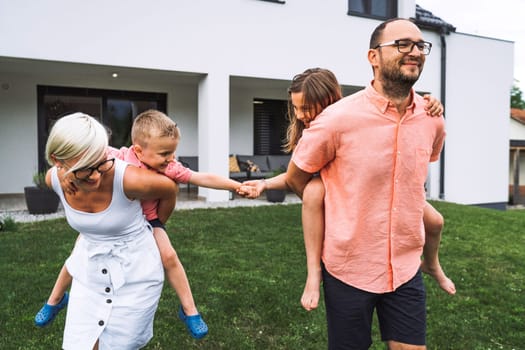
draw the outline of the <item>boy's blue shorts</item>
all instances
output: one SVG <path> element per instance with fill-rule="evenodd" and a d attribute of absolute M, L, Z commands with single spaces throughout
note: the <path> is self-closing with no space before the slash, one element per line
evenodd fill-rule
<path fill-rule="evenodd" d="M 157 218 L 158 219 L 153 219 L 148 221 L 153 228 L 162 228 L 165 232 L 166 230 L 166 229 L 163 223 Z"/>

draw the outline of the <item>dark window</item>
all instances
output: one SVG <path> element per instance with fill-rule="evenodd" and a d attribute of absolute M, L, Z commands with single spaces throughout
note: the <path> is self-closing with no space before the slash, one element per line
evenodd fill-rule
<path fill-rule="evenodd" d="M 131 142 L 130 133 L 133 120 L 138 114 L 148 109 L 157 109 L 166 113 L 167 94 L 161 93 L 154 93 L 110 90 L 45 86 L 37 86 L 38 102 L 38 139 L 39 169 L 44 170 L 47 164 L 45 157 L 45 146 L 50 128 L 57 119 L 65 115 L 76 112 L 83 112 L 96 118 L 111 130 L 110 145 L 116 147 L 129 146 Z"/>
<path fill-rule="evenodd" d="M 281 0 L 260 0 L 262 1 L 271 2 L 281 4 L 285 4 L 285 1 Z"/>
<path fill-rule="evenodd" d="M 258 99 L 254 99 L 254 155 L 266 155 L 283 154 L 282 148 L 286 135 L 286 130 L 288 125 L 288 121 L 286 116 L 287 112 L 287 101 L 280 100 Z"/>
<path fill-rule="evenodd" d="M 398 0 L 348 0 L 348 15 L 352 15 L 372 18 L 377 19 L 386 19 L 393 18 L 397 17 L 397 8 Z"/>

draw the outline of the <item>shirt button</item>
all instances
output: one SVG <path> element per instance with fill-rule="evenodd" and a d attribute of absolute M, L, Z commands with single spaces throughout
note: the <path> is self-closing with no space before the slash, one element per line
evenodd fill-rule
<path fill-rule="evenodd" d="M 108 287 L 106 287 L 105 290 L 106 293 L 108 293 L 112 290 Z"/>
<path fill-rule="evenodd" d="M 105 268 L 101 270 L 102 274 L 107 274 L 107 268 L 106 270 Z"/>
<path fill-rule="evenodd" d="M 104 325 L 104 321 L 102 320 L 101 320 L 98 322 L 99 326 L 103 326 Z"/>
<path fill-rule="evenodd" d="M 112 301 L 111 299 L 107 299 L 106 302 L 107 303 L 109 304 L 113 302 Z"/>

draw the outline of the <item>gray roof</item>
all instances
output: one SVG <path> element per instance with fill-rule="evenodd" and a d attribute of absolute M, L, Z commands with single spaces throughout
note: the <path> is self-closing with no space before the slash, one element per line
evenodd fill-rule
<path fill-rule="evenodd" d="M 451 32 L 455 32 L 456 28 L 451 24 L 434 15 L 429 11 L 424 9 L 416 4 L 416 10 L 415 23 L 419 26 L 427 29 L 436 30 L 443 30 L 447 35 Z"/>

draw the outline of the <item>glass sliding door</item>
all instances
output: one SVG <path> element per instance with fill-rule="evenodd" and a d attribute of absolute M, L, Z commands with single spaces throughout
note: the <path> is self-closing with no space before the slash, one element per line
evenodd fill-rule
<path fill-rule="evenodd" d="M 131 126 L 135 117 L 142 112 L 149 109 L 156 109 L 166 113 L 167 94 L 159 93 L 137 92 L 95 89 L 73 88 L 46 86 L 37 86 L 38 100 L 38 139 L 39 169 L 44 170 L 47 166 L 45 159 L 45 146 L 50 128 L 57 119 L 65 115 L 76 112 L 83 112 L 96 118 L 109 128 L 111 132 L 110 145 L 116 147 L 129 146 L 131 142 Z"/>
<path fill-rule="evenodd" d="M 141 101 L 126 99 L 115 99 L 111 98 L 107 100 L 107 107 L 104 119 L 111 132 L 110 144 L 114 147 L 119 148 L 125 146 L 129 146 L 131 143 L 131 136 L 130 132 L 134 118 L 139 114 L 149 109 L 158 109 L 158 103 L 154 101 Z"/>

